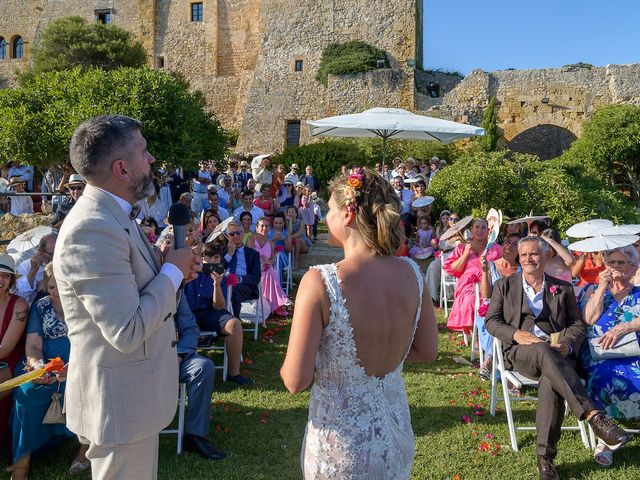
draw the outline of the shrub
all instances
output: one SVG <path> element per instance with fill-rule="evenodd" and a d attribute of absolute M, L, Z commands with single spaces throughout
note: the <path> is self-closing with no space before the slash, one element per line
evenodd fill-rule
<path fill-rule="evenodd" d="M 481 126 L 485 131 L 485 135 L 483 137 L 479 137 L 478 140 L 482 148 L 483 149 L 488 152 L 497 150 L 496 148 L 500 134 L 498 130 L 496 118 L 496 98 L 494 95 L 490 100 L 483 113 L 483 118 Z"/>
<path fill-rule="evenodd" d="M 561 159 L 540 162 L 534 155 L 516 154 L 508 159 L 504 152 L 490 152 L 472 151 L 462 156 L 452 165 L 441 171 L 429 184 L 429 194 L 435 197 L 435 212 L 446 208 L 464 215 L 484 216 L 491 207 L 503 210 L 504 214 L 512 218 L 527 215 L 531 209 L 536 214 L 548 214 L 556 228 L 563 231 L 575 223 L 597 217 L 608 218 L 617 222 L 637 222 L 638 213 L 631 203 L 593 174 L 592 169 Z"/>
<path fill-rule="evenodd" d="M 324 49 L 321 58 L 320 67 L 316 76 L 317 80 L 326 86 L 328 81 L 328 75 L 335 75 L 352 74 L 366 72 L 376 68 L 378 60 L 385 60 L 385 66 L 388 66 L 388 61 L 385 52 L 361 41 L 352 41 L 340 44 L 336 43 L 331 44 Z"/>

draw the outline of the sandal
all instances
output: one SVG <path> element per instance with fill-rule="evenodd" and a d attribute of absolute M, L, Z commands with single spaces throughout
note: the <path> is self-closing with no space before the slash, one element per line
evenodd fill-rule
<path fill-rule="evenodd" d="M 595 450 L 594 455 L 594 459 L 596 463 L 600 466 L 604 468 L 610 467 L 613 463 L 613 452 L 602 440 L 598 439 L 598 443 Z"/>

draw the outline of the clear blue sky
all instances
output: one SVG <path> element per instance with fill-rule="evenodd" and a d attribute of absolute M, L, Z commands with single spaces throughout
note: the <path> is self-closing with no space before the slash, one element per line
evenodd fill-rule
<path fill-rule="evenodd" d="M 640 63 L 640 0 L 447 0 L 422 0 L 424 4 L 424 69 L 456 70 L 466 74 L 477 68 L 489 71 L 511 68 L 517 69 L 555 67 L 571 63 L 584 62 L 599 66 L 611 64 Z"/>

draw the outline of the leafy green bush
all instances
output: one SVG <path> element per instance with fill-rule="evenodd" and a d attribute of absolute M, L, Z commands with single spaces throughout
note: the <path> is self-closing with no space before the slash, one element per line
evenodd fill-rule
<path fill-rule="evenodd" d="M 376 48 L 362 41 L 351 41 L 344 43 L 334 43 L 327 46 L 324 50 L 321 57 L 320 67 L 316 76 L 317 80 L 326 86 L 328 81 L 328 75 L 335 75 L 352 74 L 370 71 L 376 68 L 378 60 L 385 60 L 385 66 L 389 66 L 385 51 Z"/>
<path fill-rule="evenodd" d="M 100 114 L 123 114 L 139 119 L 143 124 L 143 133 L 149 142 L 149 149 L 158 161 L 195 169 L 200 159 L 222 160 L 225 152 L 223 131 L 217 119 L 205 110 L 204 97 L 198 92 L 190 92 L 185 82 L 178 77 L 159 70 L 124 68 L 108 71 L 93 69 L 84 72 L 77 68 L 72 70 L 41 73 L 16 89 L 0 90 L 0 162 L 13 161 L 44 167 L 52 163 L 59 164 L 67 160 L 70 139 L 75 128 L 86 119 Z"/>
<path fill-rule="evenodd" d="M 288 147 L 280 154 L 274 156 L 273 163 L 284 164 L 288 170 L 292 163 L 298 164 L 301 170 L 300 174 L 304 174 L 304 169 L 308 164 L 313 167 L 314 175 L 318 177 L 320 183 L 324 186 L 340 172 L 343 164 L 350 168 L 356 165 L 365 166 L 371 166 L 371 159 L 367 157 L 364 151 L 354 144 L 342 141 L 329 140 L 317 143 L 313 143 L 295 147 Z"/>
<path fill-rule="evenodd" d="M 417 160 L 428 161 L 434 156 L 451 161 L 460 155 L 459 148 L 456 143 L 446 144 L 436 141 L 404 140 L 398 140 L 390 139 L 387 144 L 387 153 L 386 158 L 389 166 L 394 157 L 399 157 L 405 160 L 410 156 Z M 360 148 L 365 154 L 370 164 L 381 161 L 383 152 L 383 141 L 379 138 L 344 138 L 343 142 L 353 144 Z"/>
<path fill-rule="evenodd" d="M 575 163 L 560 159 L 541 162 L 534 155 L 516 154 L 509 158 L 505 152 L 491 152 L 473 151 L 461 157 L 452 165 L 441 171 L 429 184 L 429 194 L 435 197 L 435 211 L 446 208 L 464 215 L 484 216 L 491 207 L 502 209 L 505 215 L 512 217 L 522 216 L 532 210 L 537 214 L 548 214 L 555 227 L 563 231 L 575 223 L 597 217 L 608 218 L 617 222 L 636 222 L 639 216 L 632 204 L 593 174 L 591 169 L 578 167 Z"/>

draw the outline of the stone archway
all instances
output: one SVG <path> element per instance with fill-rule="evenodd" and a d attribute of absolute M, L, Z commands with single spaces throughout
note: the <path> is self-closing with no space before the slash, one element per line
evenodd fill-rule
<path fill-rule="evenodd" d="M 569 130 L 565 128 L 550 124 L 542 124 L 526 129 L 514 137 L 508 142 L 507 147 L 513 151 L 538 155 L 539 159 L 546 160 L 554 158 L 562 154 L 571 144 L 577 138 L 575 134 Z"/>

